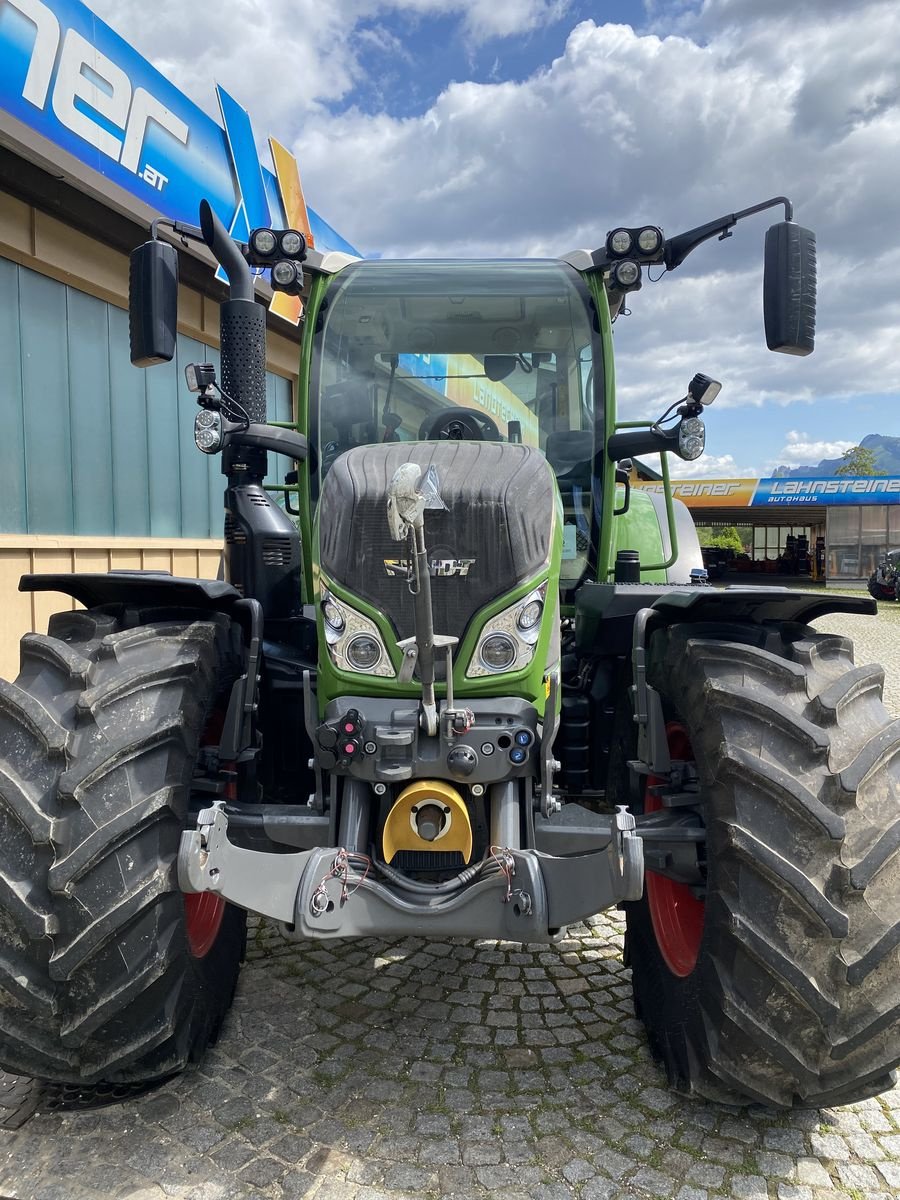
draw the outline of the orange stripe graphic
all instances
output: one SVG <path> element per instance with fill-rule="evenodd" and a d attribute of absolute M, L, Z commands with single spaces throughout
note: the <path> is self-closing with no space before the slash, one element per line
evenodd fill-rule
<path fill-rule="evenodd" d="M 276 178 L 288 226 L 303 233 L 310 248 L 314 245 L 307 208 L 300 179 L 298 165 L 295 156 L 274 138 L 269 138 L 269 145 L 275 169 Z M 299 323 L 303 309 L 301 299 L 276 292 L 270 306 L 271 311 L 295 324 Z"/>

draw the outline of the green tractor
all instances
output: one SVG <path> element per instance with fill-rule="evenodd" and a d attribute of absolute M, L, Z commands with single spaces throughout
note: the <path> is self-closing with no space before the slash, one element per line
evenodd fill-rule
<path fill-rule="evenodd" d="M 882 670 L 854 666 L 850 642 L 809 628 L 822 613 L 872 613 L 873 601 L 773 588 L 710 588 L 691 521 L 684 507 L 630 487 L 627 459 L 654 452 L 694 460 L 704 450 L 703 412 L 720 386 L 701 373 L 656 422 L 616 422 L 611 325 L 651 264 L 674 270 L 695 247 L 758 211 L 783 204 L 786 217 L 766 234 L 764 304 L 768 347 L 801 356 L 814 348 L 815 241 L 780 197 L 667 239 L 657 226 L 614 229 L 600 248 L 549 261 L 362 261 L 309 249 L 297 231 L 260 229 L 238 245 L 204 203 L 199 227 L 173 226 L 176 236 L 203 241 L 227 273 L 231 295 L 221 308 L 221 380 L 207 363 L 186 370 L 199 404 L 194 437 L 201 452 L 221 454 L 225 485 L 223 577 L 200 581 L 151 572 L 25 576 L 24 591 L 60 591 L 83 604 L 23 640 L 20 677 L 0 690 L 0 1061 L 11 1072 L 62 1084 L 126 1089 L 180 1071 L 214 1040 L 237 984 L 249 910 L 296 939 L 458 937 L 553 943 L 567 927 L 612 906 L 624 907 L 636 1010 L 674 1088 L 710 1099 L 777 1106 L 839 1104 L 885 1090 L 900 1059 L 900 726 L 882 707 Z M 265 309 L 255 301 L 251 268 L 271 267 L 273 286 L 306 296 L 295 429 L 265 424 Z M 131 258 L 132 359 L 138 367 L 172 359 L 176 335 L 177 251 L 154 230 Z M 269 454 L 286 455 L 297 467 L 282 506 L 265 486 Z"/>

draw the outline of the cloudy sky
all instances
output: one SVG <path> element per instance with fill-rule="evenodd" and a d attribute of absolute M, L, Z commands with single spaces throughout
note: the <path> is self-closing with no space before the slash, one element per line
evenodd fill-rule
<path fill-rule="evenodd" d="M 87 0 L 91 7 L 205 109 L 214 113 L 214 81 L 219 81 L 250 110 L 259 138 L 272 134 L 295 149 L 310 204 L 365 254 L 545 256 L 601 244 L 610 228 L 652 221 L 673 234 L 778 194 L 794 200 L 795 219 L 817 231 L 820 282 L 817 351 L 806 360 L 766 352 L 760 302 L 764 232 L 779 210 L 744 221 L 728 241 L 704 243 L 678 270 L 632 297 L 631 315 L 616 322 L 618 394 L 623 417 L 655 416 L 680 394 L 698 369 L 723 381 L 722 394 L 709 414 L 708 454 L 681 474 L 740 475 L 832 457 L 870 433 L 900 436 L 900 6 L 893 0 L 345 0 L 218 0 L 215 6 L 157 0 L 150 22 L 144 0 Z"/>

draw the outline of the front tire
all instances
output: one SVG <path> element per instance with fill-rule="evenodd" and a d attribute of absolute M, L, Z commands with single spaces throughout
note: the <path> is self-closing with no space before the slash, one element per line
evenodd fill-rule
<path fill-rule="evenodd" d="M 179 1071 L 214 1039 L 233 995 L 244 948 L 245 914 L 227 905 L 214 916 L 192 917 L 176 881 L 176 855 L 188 814 L 191 779 L 201 736 L 233 677 L 228 621 L 222 617 L 174 619 L 164 613 L 125 614 L 103 609 L 51 617 L 49 636 L 27 635 L 22 641 L 22 670 L 15 684 L 0 681 L 0 1063 L 8 1071 L 46 1081 L 83 1084 L 150 1082 Z"/>
<path fill-rule="evenodd" d="M 675 627 L 652 636 L 647 679 L 662 695 L 670 730 L 682 727 L 699 776 L 698 809 L 706 824 L 706 886 L 702 920 L 686 933 L 696 961 L 677 960 L 648 897 L 627 906 L 627 939 L 636 1008 L 674 1087 L 713 1100 L 791 1107 L 833 1105 L 859 1100 L 889 1088 L 900 1053 L 900 721 L 892 720 L 881 702 L 883 670 L 873 666 L 854 668 L 850 642 L 795 625 Z"/>

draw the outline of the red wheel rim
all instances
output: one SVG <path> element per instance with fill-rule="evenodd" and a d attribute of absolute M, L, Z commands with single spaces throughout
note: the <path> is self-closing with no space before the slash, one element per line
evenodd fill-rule
<path fill-rule="evenodd" d="M 645 885 L 651 919 L 659 950 L 670 971 L 681 979 L 690 975 L 697 963 L 704 928 L 705 902 L 696 898 L 688 886 L 648 870 Z M 669 722 L 666 727 L 668 747 L 672 759 L 682 761 L 694 761 L 688 731 L 678 722 Z M 661 810 L 664 806 L 658 794 L 649 789 L 666 781 L 658 776 L 648 776 L 643 810 L 647 813 Z"/>
<path fill-rule="evenodd" d="M 204 958 L 214 944 L 220 929 L 225 909 L 225 903 L 222 898 L 212 893 L 206 892 L 185 895 L 186 932 L 190 950 L 195 958 Z"/>

